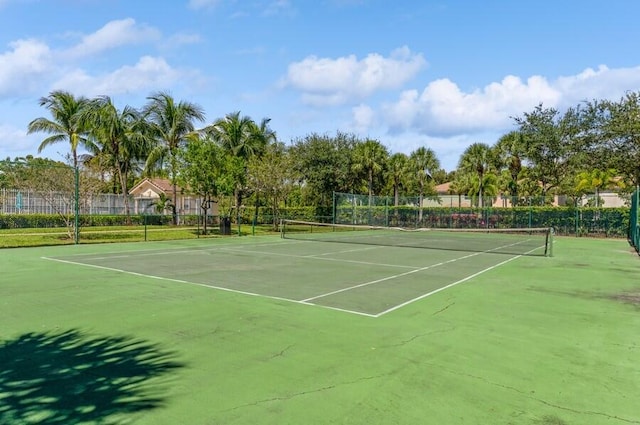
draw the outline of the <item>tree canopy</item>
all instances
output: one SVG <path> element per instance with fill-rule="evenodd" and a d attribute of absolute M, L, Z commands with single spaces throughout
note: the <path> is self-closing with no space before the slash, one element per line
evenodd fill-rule
<path fill-rule="evenodd" d="M 70 151 L 70 165 L 100 176 L 114 192 L 126 195 L 130 187 L 145 176 L 159 176 L 169 178 L 174 188 L 173 206 L 178 186 L 200 197 L 203 210 L 211 203 L 230 200 L 224 214 L 234 208 L 238 215 L 246 201 L 255 207 L 268 206 L 276 217 L 279 207 L 295 205 L 315 206 L 319 211 L 332 206 L 333 192 L 344 192 L 392 196 L 396 205 L 403 196 L 419 196 L 421 205 L 425 196 L 437 198 L 435 184 L 450 182 L 450 193 L 472 197 L 481 207 L 484 197 L 509 196 L 515 206 L 522 198 L 562 193 L 578 197 L 607 189 L 628 190 L 640 184 L 640 93 L 631 92 L 618 100 L 592 100 L 561 111 L 541 104 L 513 119 L 515 128 L 493 141 L 472 143 L 461 156 L 457 168 L 449 173 L 442 169 L 435 151 L 429 146 L 420 146 L 408 153 L 390 151 L 383 141 L 338 131 L 334 135 L 312 133 L 287 141 L 279 140 L 268 117 L 258 121 L 237 111 L 216 119 L 199 129 L 195 124 L 205 122 L 204 110 L 196 104 L 177 100 L 165 92 L 152 93 L 140 110 L 130 106 L 117 108 L 107 95 L 91 99 L 76 97 L 65 91 L 56 91 L 40 99 L 40 104 L 50 112 L 51 118 L 38 117 L 29 124 L 28 131 L 46 133 L 38 151 L 54 143 L 68 142 Z M 4 188 L 11 184 L 5 175 L 0 175 L 0 183 Z"/>

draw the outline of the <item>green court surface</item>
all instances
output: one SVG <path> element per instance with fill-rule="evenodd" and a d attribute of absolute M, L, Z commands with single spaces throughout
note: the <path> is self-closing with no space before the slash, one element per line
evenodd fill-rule
<path fill-rule="evenodd" d="M 267 236 L 206 240 L 70 246 L 0 250 L 0 424 L 525 424 L 529 425 L 640 424 L 640 259 L 624 240 L 555 238 L 553 257 L 492 252 L 479 252 L 293 240 Z"/>

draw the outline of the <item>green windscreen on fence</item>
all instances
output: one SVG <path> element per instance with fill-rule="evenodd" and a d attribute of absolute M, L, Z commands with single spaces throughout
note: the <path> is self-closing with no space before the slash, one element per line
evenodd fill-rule
<path fill-rule="evenodd" d="M 629 229 L 629 194 L 618 194 L 615 203 L 612 198 L 601 200 L 595 208 L 587 197 L 573 198 L 566 196 L 526 197 L 517 198 L 502 196 L 487 197 L 481 200 L 463 195 L 445 195 L 418 197 L 371 196 L 335 192 L 334 196 L 332 224 L 341 224 L 380 226 L 411 228 L 467 228 L 492 229 L 553 228 L 556 234 L 581 236 L 590 235 L 599 235 L 609 237 L 627 237 Z M 299 219 L 299 217 L 285 217 Z"/>
<path fill-rule="evenodd" d="M 630 244 L 635 248 L 638 253 L 640 253 L 640 216 L 639 212 L 640 196 L 640 188 L 633 193 L 631 200 L 631 206 L 628 237 Z"/>

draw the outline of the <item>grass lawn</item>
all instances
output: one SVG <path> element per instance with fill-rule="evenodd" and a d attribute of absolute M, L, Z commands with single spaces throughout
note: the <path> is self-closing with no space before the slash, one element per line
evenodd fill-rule
<path fill-rule="evenodd" d="M 278 241 L 273 235 L 205 240 L 24 248 L 0 250 L 0 423 L 15 424 L 330 424 L 402 424 L 545 425 L 640 424 L 640 259 L 623 240 L 556 238 L 553 257 L 520 257 L 459 284 L 377 318 L 269 298 L 248 295 L 111 270 L 49 261 L 42 257 L 120 252 L 124 256 L 146 250 L 224 244 L 241 251 L 246 240 Z M 301 272 L 299 285 L 313 284 Z M 168 255 L 162 267 L 176 267 Z M 217 264 L 208 264 L 214 282 Z M 435 251 L 421 249 L 426 259 Z M 243 267 L 253 266 L 250 256 Z"/>

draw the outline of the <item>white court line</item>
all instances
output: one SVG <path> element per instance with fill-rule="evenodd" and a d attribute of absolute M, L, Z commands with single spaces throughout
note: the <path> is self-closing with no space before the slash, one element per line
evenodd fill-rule
<path fill-rule="evenodd" d="M 482 254 L 487 253 L 526 242 L 525 240 L 484 251 L 471 254 L 420 268 L 414 269 L 410 271 L 379 279 L 348 287 L 322 294 L 302 300 L 302 301 L 307 302 L 340 293 L 379 283 L 385 281 L 394 279 L 440 266 L 461 260 Z M 527 254 L 541 248 L 539 247 L 524 254 Z M 510 259 L 517 258 L 523 255 L 519 255 Z"/>
<path fill-rule="evenodd" d="M 63 263 L 83 266 L 122 273 L 142 277 L 178 283 L 187 284 L 229 292 L 300 304 L 314 306 L 373 318 L 377 318 L 391 312 L 441 291 L 471 279 L 477 276 L 541 248 L 537 247 L 525 253 L 510 258 L 450 284 L 415 298 L 376 314 L 372 314 L 309 302 L 315 299 L 373 284 L 411 274 L 468 258 L 519 244 L 526 241 L 521 241 L 485 251 L 474 253 L 439 263 L 419 268 L 409 266 L 391 265 L 385 266 L 409 268 L 413 269 L 407 272 L 342 289 L 303 300 L 296 300 L 238 290 L 212 285 L 140 273 L 109 267 L 78 262 L 43 256 L 42 259 Z M 299 256 L 288 254 L 269 253 L 261 251 L 235 250 L 224 247 L 189 250 L 184 252 L 192 252 L 222 250 L 236 252 L 249 252 L 270 255 L 279 255 L 298 258 L 306 258 L 372 265 L 384 265 L 384 264 L 334 259 L 312 256 Z M 259 246 L 270 245 L 279 245 L 279 243 L 267 243 L 263 244 L 254 244 Z M 174 250 L 165 253 L 179 252 Z M 113 256 L 108 258 L 118 258 Z M 89 260 L 91 258 L 82 258 Z"/>
<path fill-rule="evenodd" d="M 122 258 L 155 256 L 185 253 L 194 253 L 207 252 L 226 249 L 226 246 L 196 247 L 191 248 L 177 247 L 173 249 L 153 249 L 122 252 L 124 251 L 100 253 L 101 256 L 91 257 L 93 255 L 98 255 L 98 253 L 79 253 L 63 256 L 67 258 L 80 257 L 87 260 L 96 260 L 115 259 Z M 304 243 L 301 241 L 294 241 L 292 242 L 247 243 L 247 245 L 260 247 L 265 246 L 273 246 L 294 243 Z M 55 257 L 49 257 L 50 260 Z M 113 254 L 120 254 L 118 255 L 111 255 Z"/>
<path fill-rule="evenodd" d="M 527 252 L 523 254 L 515 256 L 499 263 L 484 269 L 471 275 L 452 283 L 417 297 L 395 306 L 375 315 L 376 318 L 406 306 L 412 303 L 420 300 L 444 290 L 469 280 L 477 276 L 494 269 L 507 263 L 530 253 L 541 248 L 539 247 Z"/>
<path fill-rule="evenodd" d="M 231 252 L 246 253 L 260 254 L 268 256 L 277 256 L 293 258 L 306 259 L 325 261 L 331 261 L 343 263 L 356 264 L 380 266 L 396 268 L 415 269 L 415 266 L 410 266 L 391 264 L 368 262 L 363 261 L 329 258 L 318 256 L 321 255 L 329 255 L 332 253 L 309 255 L 297 255 L 291 254 L 256 251 L 225 248 L 220 250 Z M 357 250 L 352 250 L 349 252 L 353 252 Z"/>
<path fill-rule="evenodd" d="M 212 289 L 234 293 L 281 301 L 310 306 L 314 306 L 368 317 L 375 318 L 375 315 L 366 313 L 333 307 L 320 305 L 281 297 L 255 293 L 233 289 L 207 284 L 199 283 L 183 280 L 152 275 L 129 271 L 115 268 L 96 265 L 48 257 L 41 257 L 42 259 L 52 261 L 68 264 L 82 266 L 104 270 L 122 273 L 140 277 L 166 281 L 175 283 L 186 284 Z"/>
<path fill-rule="evenodd" d="M 352 249 L 340 251 L 332 251 L 319 254 L 312 254 L 305 256 L 310 258 L 326 256 L 327 255 L 333 255 L 346 253 L 357 252 L 366 251 L 375 249 L 379 249 L 383 246 L 372 246 L 374 247 L 360 248 Z"/>
<path fill-rule="evenodd" d="M 449 288 L 469 280 L 491 270 L 507 263 L 517 258 L 522 257 L 519 254 L 518 256 L 510 258 L 502 262 L 489 267 L 482 270 L 457 281 L 422 295 L 395 306 L 375 315 L 375 317 L 379 317 L 383 315 L 391 312 L 406 306 L 412 303 Z"/>
<path fill-rule="evenodd" d="M 333 291 L 319 295 L 302 300 L 303 302 L 307 302 L 339 293 L 367 286 L 385 281 L 394 279 L 440 266 L 457 261 L 472 257 L 481 254 L 479 253 L 474 253 L 461 257 L 442 262 L 419 268 L 415 268 L 407 272 L 402 273 L 394 275 L 352 286 Z"/>

